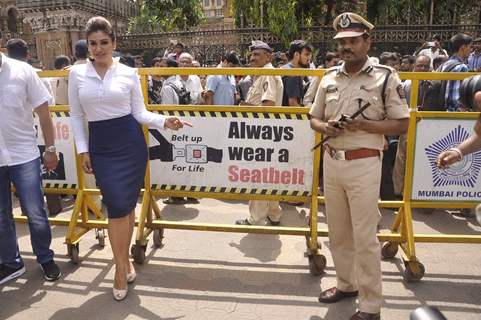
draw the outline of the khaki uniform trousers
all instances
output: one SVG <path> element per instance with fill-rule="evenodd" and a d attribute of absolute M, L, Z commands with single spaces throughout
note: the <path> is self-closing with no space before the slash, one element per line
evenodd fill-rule
<path fill-rule="evenodd" d="M 278 201 L 253 200 L 249 201 L 249 208 L 250 216 L 248 220 L 250 224 L 254 225 L 264 220 L 268 217 L 273 221 L 279 221 L 281 216 L 281 212 Z"/>
<path fill-rule="evenodd" d="M 324 187 L 330 246 L 337 275 L 337 287 L 343 291 L 352 291 L 359 290 L 359 310 L 363 312 L 374 313 L 380 312 L 382 300 L 381 265 L 380 245 L 376 235 L 380 214 L 378 206 L 382 161 L 380 157 L 371 157 L 354 160 L 333 160 L 326 151 L 324 157 Z"/>
<path fill-rule="evenodd" d="M 404 182 L 406 162 L 407 142 L 407 134 L 401 134 L 399 138 L 396 156 L 395 162 L 394 166 L 392 180 L 393 178 L 394 191 L 395 195 L 399 196 L 403 196 Z"/>

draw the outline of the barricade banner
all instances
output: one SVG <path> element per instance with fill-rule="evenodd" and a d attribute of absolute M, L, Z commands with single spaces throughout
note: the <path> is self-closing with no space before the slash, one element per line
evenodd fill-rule
<path fill-rule="evenodd" d="M 63 112 L 57 111 L 51 113 L 54 129 L 55 143 L 58 155 L 59 161 L 57 168 L 53 171 L 47 171 L 42 164 L 42 172 L 43 186 L 47 188 L 70 189 L 76 189 L 78 185 L 78 179 L 77 174 L 73 132 L 70 123 L 70 116 L 69 112 Z M 34 117 L 34 123 L 38 133 L 37 136 L 37 142 L 41 155 L 45 149 L 44 139 L 39 126 L 39 120 L 37 116 Z"/>
<path fill-rule="evenodd" d="M 475 123 L 475 119 L 446 119 L 429 118 L 425 119 L 420 119 L 417 123 L 415 145 L 412 196 L 412 200 L 443 201 L 481 201 L 481 181 L 480 177 L 481 161 L 481 151 L 476 152 L 466 156 L 459 162 L 446 169 L 439 169 L 436 165 L 436 158 L 443 151 L 457 146 L 463 141 L 471 135 Z"/>
<path fill-rule="evenodd" d="M 310 127 L 306 114 L 263 113 L 251 112 L 161 111 L 166 115 L 178 115 L 193 124 L 193 128 L 187 127 L 179 131 L 149 129 L 149 146 L 151 173 L 151 189 L 156 190 L 176 190 L 198 192 L 237 193 L 254 194 L 306 196 L 311 195 L 313 171 L 313 154 L 310 150 L 314 143 L 314 135 Z"/>

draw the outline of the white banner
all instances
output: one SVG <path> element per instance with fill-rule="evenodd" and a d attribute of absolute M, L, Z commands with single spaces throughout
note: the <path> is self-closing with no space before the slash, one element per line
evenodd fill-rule
<path fill-rule="evenodd" d="M 193 124 L 193 128 L 186 127 L 178 132 L 168 130 L 160 131 L 150 129 L 151 184 L 153 189 L 169 189 L 165 186 L 183 186 L 181 190 L 195 191 L 276 194 L 285 194 L 306 195 L 312 192 L 313 154 L 310 150 L 314 143 L 314 135 L 305 116 L 298 120 L 295 114 L 279 120 L 279 115 L 271 114 L 263 114 L 258 118 L 252 117 L 252 113 L 235 113 L 238 117 L 229 117 L 230 113 L 211 117 L 211 113 L 206 112 L 201 116 L 184 116 L 185 120 Z M 243 191 L 230 190 L 230 188 L 243 188 Z"/>
<path fill-rule="evenodd" d="M 43 185 L 44 187 L 67 188 L 72 188 L 74 189 L 78 187 L 78 183 L 76 167 L 73 132 L 70 125 L 70 118 L 68 117 L 66 112 L 56 112 L 51 114 L 54 128 L 55 144 L 59 159 L 59 164 L 55 170 L 47 172 L 42 163 L 42 171 Z M 37 142 L 41 155 L 44 151 L 45 147 L 43 136 L 40 129 L 38 117 L 35 117 L 35 125 L 37 129 Z"/>
<path fill-rule="evenodd" d="M 417 200 L 442 201 L 481 201 L 481 180 L 479 176 L 481 167 L 481 152 L 476 152 L 472 154 L 465 156 L 463 160 L 446 169 L 439 169 L 436 165 L 436 158 L 443 151 L 457 146 L 463 141 L 470 136 L 473 131 L 475 120 L 455 119 L 421 119 L 417 124 L 413 178 L 412 199 Z"/>

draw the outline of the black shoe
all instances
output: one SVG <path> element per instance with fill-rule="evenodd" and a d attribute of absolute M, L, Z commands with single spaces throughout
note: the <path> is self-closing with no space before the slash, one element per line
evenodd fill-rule
<path fill-rule="evenodd" d="M 465 218 L 474 218 L 475 216 L 475 214 L 472 209 L 468 208 L 462 208 L 464 209 L 460 209 L 458 213 L 457 211 L 452 212 L 453 215 L 458 216 Z"/>
<path fill-rule="evenodd" d="M 23 266 L 16 268 L 9 267 L 5 265 L 1 264 L 0 267 L 0 284 L 2 284 L 9 281 L 19 277 L 26 272 L 25 267 Z"/>
<path fill-rule="evenodd" d="M 337 287 L 332 287 L 334 288 L 331 288 L 321 292 L 318 300 L 322 303 L 335 303 L 345 298 L 350 298 L 358 296 L 358 291 L 354 291 L 350 292 L 342 291 L 336 288 Z"/>
<path fill-rule="evenodd" d="M 190 204 L 199 204 L 199 200 L 195 198 L 193 198 L 187 197 L 186 202 Z"/>
<path fill-rule="evenodd" d="M 240 219 L 236 221 L 235 224 L 238 225 L 251 225 L 251 223 L 247 220 L 249 219 Z"/>
<path fill-rule="evenodd" d="M 380 313 L 367 313 L 359 311 L 358 311 L 349 319 L 354 320 L 380 320 Z"/>
<path fill-rule="evenodd" d="M 304 202 L 287 202 L 288 205 L 293 206 L 300 206 L 304 205 Z"/>
<path fill-rule="evenodd" d="M 272 218 L 268 217 L 267 218 L 267 222 L 272 226 L 278 226 L 280 225 L 280 221 L 274 221 L 270 219 Z"/>
<path fill-rule="evenodd" d="M 182 205 L 187 203 L 187 201 L 182 197 L 170 197 L 162 202 L 165 204 L 174 205 Z"/>
<path fill-rule="evenodd" d="M 54 260 L 51 260 L 51 261 L 41 264 L 41 267 L 44 273 L 44 279 L 48 281 L 53 281 L 51 282 L 58 280 L 61 276 L 61 272 Z"/>

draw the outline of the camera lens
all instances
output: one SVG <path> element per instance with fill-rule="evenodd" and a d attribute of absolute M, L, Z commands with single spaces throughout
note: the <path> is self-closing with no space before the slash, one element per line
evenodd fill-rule
<path fill-rule="evenodd" d="M 475 108 L 474 97 L 475 93 L 479 91 L 481 91 L 481 75 L 477 75 L 470 77 L 463 80 L 460 87 L 460 95 L 461 101 L 465 107 L 470 108 L 468 109 L 473 109 Z"/>

